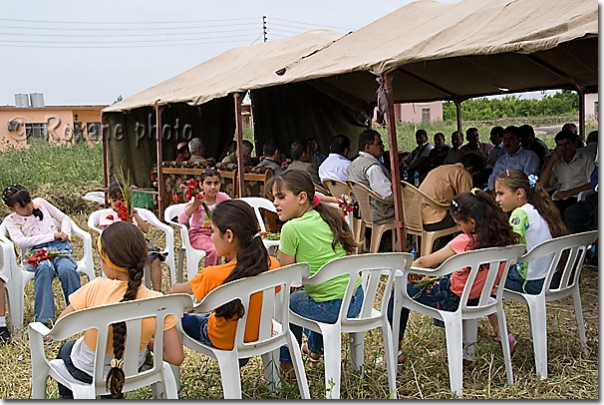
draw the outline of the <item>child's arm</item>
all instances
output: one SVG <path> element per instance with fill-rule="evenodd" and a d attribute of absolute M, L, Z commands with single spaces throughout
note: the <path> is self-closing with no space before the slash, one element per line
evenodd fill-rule
<path fill-rule="evenodd" d="M 41 234 L 33 236 L 25 236 L 22 231 L 16 223 L 10 218 L 5 218 L 6 228 L 9 234 L 12 241 L 18 248 L 22 249 L 26 249 L 39 244 L 44 243 L 50 242 L 54 241 L 61 232 L 53 233 L 49 233 Z"/>
<path fill-rule="evenodd" d="M 295 263 L 295 256 L 291 255 L 284 254 L 284 253 L 280 251 L 279 254 L 280 252 L 279 258 L 280 256 L 280 264 L 282 267 L 288 265 Z"/>
<path fill-rule="evenodd" d="M 57 319 L 57 321 L 67 315 L 73 312 L 75 312 L 75 310 L 72 306 L 71 304 L 67 306 L 59 316 Z"/>
<path fill-rule="evenodd" d="M 176 283 L 170 288 L 169 293 L 170 294 L 182 293 L 193 294 L 193 291 L 189 282 L 185 282 L 181 283 Z"/>
<path fill-rule="evenodd" d="M 417 267 L 428 268 L 441 263 L 447 259 L 455 254 L 455 251 L 448 245 L 429 255 L 420 257 L 413 262 L 412 265 Z"/>
<path fill-rule="evenodd" d="M 148 233 L 149 227 L 147 222 L 142 218 L 140 216 L 138 213 L 139 212 L 134 211 L 133 216 L 134 219 L 136 219 L 136 224 L 143 233 Z"/>
<path fill-rule="evenodd" d="M 61 231 L 68 236 L 66 237 L 61 237 L 61 241 L 69 240 L 71 235 L 71 223 L 70 218 L 66 215 L 60 210 L 40 197 L 37 201 L 39 205 L 44 206 L 44 209 L 49 213 L 51 217 L 55 219 L 61 223 Z"/>
<path fill-rule="evenodd" d="M 178 333 L 175 327 L 172 327 L 164 332 L 163 359 L 169 363 L 176 366 L 180 366 L 184 359 L 184 354 L 182 344 L 179 337 Z M 154 350 L 154 340 L 155 339 L 151 338 L 148 344 L 148 349 L 153 352 Z"/>
<path fill-rule="evenodd" d="M 194 199 L 192 202 L 187 205 L 183 211 L 179 214 L 178 218 L 178 222 L 182 224 L 185 224 L 189 222 L 190 218 L 192 215 L 197 209 L 201 204 L 201 200 Z M 197 202 L 197 205 L 193 205 L 196 204 Z M 193 207 L 195 208 L 190 208 Z"/>

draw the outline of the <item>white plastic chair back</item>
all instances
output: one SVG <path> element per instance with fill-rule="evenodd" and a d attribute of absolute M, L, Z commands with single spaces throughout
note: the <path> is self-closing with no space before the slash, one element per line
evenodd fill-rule
<path fill-rule="evenodd" d="M 445 325 L 450 376 L 451 391 L 461 397 L 463 378 L 463 364 L 462 357 L 473 359 L 477 334 L 477 319 L 493 313 L 497 315 L 501 336 L 508 336 L 502 300 L 505 281 L 510 266 L 516 263 L 526 248 L 526 245 L 509 245 L 511 246 L 481 249 L 460 253 L 450 257 L 435 269 L 428 269 L 412 267 L 401 274 L 397 274 L 396 289 L 392 327 L 394 331 L 398 333 L 400 322 L 400 313 L 402 306 L 443 321 Z M 460 304 L 456 311 L 449 311 L 441 310 L 421 304 L 408 295 L 407 288 L 407 278 L 409 274 L 419 274 L 433 276 L 444 276 L 467 267 L 471 269 L 460 299 Z M 467 302 L 473 285 L 481 265 L 488 265 L 489 267 L 480 271 L 487 271 L 487 276 L 476 305 L 470 307 Z M 505 365 L 509 384 L 513 384 L 513 375 L 510 358 L 508 339 L 501 339 Z M 491 297 L 501 262 L 504 266 L 500 281 L 496 286 L 495 297 Z M 467 343 L 465 349 L 463 343 Z"/>
<path fill-rule="evenodd" d="M 143 208 L 135 208 L 140 217 L 145 220 L 148 224 L 157 228 L 165 234 L 165 248 L 160 252 L 165 255 L 165 259 L 164 263 L 170 268 L 170 286 L 176 283 L 176 276 L 174 256 L 174 233 L 172 227 L 160 221 L 153 212 Z M 102 231 L 99 227 L 100 217 L 104 210 L 98 210 L 89 215 L 88 222 L 88 227 L 101 235 Z"/>
<path fill-rule="evenodd" d="M 10 257 L 5 259 L 9 261 L 11 269 L 9 280 L 6 287 L 7 288 L 9 303 L 9 311 L 11 319 L 11 325 L 16 331 L 23 330 L 24 293 L 25 285 L 34 278 L 35 273 L 27 271 L 24 264 L 25 256 L 25 249 L 19 249 L 21 258 L 21 264 L 18 263 L 15 253 L 15 246 L 9 238 L 5 220 L 0 225 L 0 242 L 6 244 L 13 253 Z M 90 281 L 96 277 L 94 269 L 94 265 L 92 251 L 92 239 L 89 233 L 83 230 L 70 218 L 72 237 L 77 236 L 83 240 L 83 246 L 84 254 L 78 261 L 76 258 L 77 267 L 77 271 L 81 273 L 85 273 Z M 59 229 L 61 224 L 54 219 L 55 226 Z"/>
<path fill-rule="evenodd" d="M 106 305 L 73 312 L 58 321 L 51 330 L 39 322 L 29 324 L 29 331 L 32 365 L 32 399 L 44 399 L 46 395 L 46 378 L 50 376 L 73 391 L 74 398 L 83 398 L 94 399 L 96 395 L 108 394 L 103 376 L 109 326 L 114 323 L 125 321 L 127 326 L 124 356 L 124 366 L 125 380 L 123 392 L 135 390 L 151 384 L 161 383 L 167 399 L 178 399 L 176 380 L 169 365 L 163 361 L 163 350 L 155 350 L 152 369 L 139 372 L 138 368 L 142 319 L 152 317 L 157 321 L 154 336 L 156 348 L 163 348 L 163 327 L 165 317 L 170 314 L 181 315 L 185 308 L 192 305 L 192 298 L 186 294 L 174 294 Z M 81 332 L 93 328 L 98 330 L 98 336 L 94 363 L 93 384 L 86 384 L 74 379 L 66 369 L 63 360 L 46 360 L 43 339 L 47 335 L 55 341 L 68 339 Z"/>
<path fill-rule="evenodd" d="M 332 260 L 324 265 L 311 277 L 303 280 L 304 285 L 314 285 L 322 283 L 342 275 L 348 275 L 348 282 L 346 291 L 343 297 L 338 319 L 335 324 L 328 324 L 312 320 L 290 312 L 290 322 L 323 334 L 324 340 L 326 397 L 336 399 L 340 397 L 341 357 L 341 332 L 352 334 L 351 353 L 353 367 L 358 368 L 363 366 L 364 344 L 364 332 L 378 327 L 382 328 L 386 358 L 391 360 L 387 362 L 387 366 L 389 385 L 389 391 L 392 397 L 396 399 L 396 376 L 394 344 L 391 331 L 387 317 L 387 308 L 390 298 L 394 281 L 395 273 L 408 269 L 414 259 L 410 253 L 379 253 L 348 256 Z M 356 290 L 355 285 L 361 275 L 364 298 L 359 316 L 351 319 L 347 315 L 352 297 Z M 387 277 L 382 297 L 378 293 L 382 275 Z M 379 310 L 374 309 L 374 303 L 377 299 L 379 303 Z"/>
<path fill-rule="evenodd" d="M 238 320 L 233 351 L 228 351 L 206 346 L 188 336 L 180 329 L 183 345 L 218 360 L 220 369 L 223 389 L 225 399 L 241 398 L 241 392 L 239 368 L 237 359 L 262 355 L 264 370 L 269 388 L 273 389 L 280 385 L 277 369 L 280 346 L 287 345 L 294 353 L 293 362 L 302 399 L 310 399 L 309 392 L 303 365 L 300 349 L 293 334 L 289 329 L 289 308 L 290 288 L 293 282 L 299 282 L 310 273 L 308 263 L 296 263 L 250 277 L 240 279 L 224 284 L 212 291 L 200 302 L 194 306 L 195 311 L 205 313 L 210 312 L 226 303 L 239 299 L 245 310 L 244 316 Z M 262 292 L 262 308 L 260 316 L 259 339 L 254 342 L 244 342 L 245 325 L 249 311 L 250 296 L 258 292 Z M 275 307 L 281 307 L 280 315 L 282 323 L 277 322 L 273 316 Z M 279 294 L 275 294 L 276 286 L 282 288 Z"/>
<path fill-rule="evenodd" d="M 528 308 L 530 326 L 533 342 L 536 374 L 543 379 L 548 378 L 547 329 L 546 302 L 561 299 L 568 296 L 572 296 L 577 324 L 584 355 L 588 357 L 587 342 L 580 295 L 579 279 L 588 246 L 598 238 L 598 230 L 554 238 L 536 246 L 519 259 L 519 262 L 531 262 L 540 258 L 548 256 L 552 257 L 547 275 L 544 281 L 543 288 L 539 294 L 526 294 L 506 289 L 504 291 L 504 297 L 526 304 Z M 557 270 L 561 272 L 559 285 L 555 287 L 549 286 Z"/>
<path fill-rule="evenodd" d="M 260 232 L 267 232 L 265 224 L 260 209 L 264 209 L 277 215 L 277 212 L 272 202 L 266 198 L 258 197 L 241 197 L 237 199 L 247 202 L 252 208 L 253 208 L 260 227 Z M 269 254 L 274 255 L 276 250 L 280 244 L 280 240 L 262 240 L 265 246 L 269 252 Z"/>
<path fill-rule="evenodd" d="M 179 223 L 177 217 L 184 209 L 186 205 L 185 203 L 171 205 L 164 210 L 164 219 L 167 223 L 180 229 L 182 246 L 178 254 L 178 281 L 182 283 L 182 279 L 184 264 L 184 258 L 186 255 L 187 263 L 187 270 L 188 280 L 191 280 L 198 272 L 198 262 L 206 256 L 206 252 L 202 250 L 197 250 L 192 247 L 189 239 L 187 226 Z"/>

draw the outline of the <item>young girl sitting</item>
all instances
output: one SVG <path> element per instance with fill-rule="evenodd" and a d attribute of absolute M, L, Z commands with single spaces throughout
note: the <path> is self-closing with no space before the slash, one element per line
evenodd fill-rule
<path fill-rule="evenodd" d="M 509 222 L 515 232 L 520 235 L 522 244 L 526 244 L 528 252 L 537 244 L 569 233 L 556 206 L 549 196 L 547 192 L 537 181 L 537 177 L 533 175 L 528 176 L 520 170 L 511 169 L 502 172 L 497 178 L 495 184 L 495 197 L 496 201 L 504 212 L 511 212 Z M 522 293 L 535 294 L 540 293 L 553 257 L 553 253 L 528 263 L 520 263 L 510 268 L 505 284 L 505 288 Z M 493 340 L 500 341 L 499 328 L 496 316 L 492 314 L 489 318 L 495 336 Z M 516 339 L 510 332 L 508 336 L 511 348 L 516 346 Z"/>
<path fill-rule="evenodd" d="M 301 171 L 291 170 L 270 179 L 266 187 L 281 221 L 288 221 L 282 226 L 279 249 L 282 267 L 297 262 L 307 262 L 310 267 L 310 276 L 314 275 L 323 265 L 334 259 L 353 254 L 358 246 L 341 212 L 320 202 L 319 197 L 315 194 L 313 182 L 309 175 Z M 290 297 L 290 309 L 294 312 L 310 319 L 328 323 L 336 323 L 348 282 L 348 275 L 343 275 L 320 284 L 305 286 L 305 290 L 294 291 Z M 318 362 L 323 350 L 323 339 L 321 334 L 305 329 L 309 344 L 302 347 L 303 352 L 308 355 L 312 362 Z M 347 315 L 355 318 L 360 312 L 364 294 L 361 284 L 362 280 L 359 276 L 356 281 L 356 290 L 353 295 Z M 282 346 L 280 356 L 282 374 L 287 378 L 295 378 L 289 350 Z M 300 345 L 302 340 L 302 328 L 290 323 L 290 327 Z"/>
<path fill-rule="evenodd" d="M 205 202 L 211 212 L 220 203 L 231 198 L 226 193 L 220 192 L 221 180 L 220 176 L 217 170 L 213 168 L 207 168 L 200 178 L 201 187 L 203 192 L 203 199 L 194 198 L 186 205 L 184 210 L 180 214 L 178 218 L 179 223 L 184 224 L 188 222 L 190 226 L 188 233 L 192 247 L 199 250 L 204 250 L 206 254 L 204 261 L 204 266 L 213 266 L 218 264 L 219 260 L 216 250 L 210 238 L 212 234 L 212 228 L 210 224 L 210 216 L 205 211 L 202 202 Z"/>
<path fill-rule="evenodd" d="M 108 226 L 98 239 L 97 243 L 103 272 L 108 278 L 98 277 L 70 296 L 70 304 L 61 314 L 59 318 L 78 310 L 114 303 L 159 296 L 163 294 L 146 288 L 142 283 L 145 265 L 147 261 L 147 247 L 144 235 L 136 226 L 123 222 L 117 222 Z M 74 378 L 85 383 L 92 383 L 92 378 L 97 335 L 97 329 L 90 329 L 85 332 L 84 336 L 75 341 L 68 341 L 60 347 L 57 358 L 63 360 L 68 371 Z M 124 340 L 128 330 L 124 321 L 113 325 L 113 335 L 108 337 L 106 352 L 104 373 L 112 398 L 121 398 L 124 375 L 118 360 L 123 360 L 124 348 Z M 164 338 L 163 359 L 172 364 L 178 366 L 182 363 L 184 356 L 181 342 L 175 326 L 179 318 L 172 313 L 164 319 Z M 155 318 L 145 318 L 143 322 L 141 334 L 141 348 L 138 358 L 139 368 L 145 363 L 147 349 L 154 351 L 152 335 L 155 331 Z M 72 398 L 72 391 L 59 383 L 59 395 L 63 398 Z"/>
<path fill-rule="evenodd" d="M 501 247 L 518 243 L 518 235 L 514 233 L 508 224 L 507 219 L 490 195 L 474 187 L 470 192 L 466 192 L 459 194 L 453 198 L 450 204 L 450 213 L 461 233 L 441 249 L 429 255 L 420 257 L 413 262 L 413 266 L 428 268 L 438 265 L 455 254 L 482 248 Z M 435 281 L 430 287 L 423 289 L 414 284 L 408 284 L 407 288 L 408 294 L 422 304 L 442 310 L 453 311 L 457 310 L 460 302 L 460 297 L 466 284 L 470 271 L 469 267 L 456 271 Z M 476 277 L 469 296 L 469 304 L 480 297 L 487 275 L 487 271 L 498 271 L 495 283 L 496 285 L 505 269 L 503 262 L 497 270 L 481 266 Z M 404 356 L 400 350 L 400 342 L 403 338 L 410 310 L 404 307 L 401 312 L 401 321 L 399 333 L 399 351 L 398 364 L 404 362 Z M 393 297 L 389 303 L 388 316 L 392 323 L 392 313 Z"/>
<path fill-rule="evenodd" d="M 161 291 L 161 281 L 162 277 L 161 266 L 161 261 L 165 261 L 165 257 L 159 253 L 159 250 L 149 245 L 149 240 L 147 247 L 150 265 L 150 276 L 152 284 L 154 290 Z M 122 185 L 118 182 L 112 182 L 108 188 L 108 196 L 112 206 L 119 202 L 124 202 L 124 198 L 122 194 Z M 114 209 L 110 208 L 102 211 L 99 221 L 99 228 L 104 229 L 109 225 L 117 221 L 121 221 Z M 142 219 L 134 208 L 133 215 L 125 221 L 131 223 L 139 228 L 144 234 L 148 233 L 149 227 L 146 221 Z"/>
<path fill-rule="evenodd" d="M 21 184 L 13 184 L 4 189 L 2 196 L 3 201 L 11 212 L 5 219 L 6 227 L 12 241 L 19 249 L 28 249 L 30 253 L 34 254 L 44 249 L 48 252 L 57 252 L 61 255 L 48 260 L 41 260 L 35 264 L 26 264 L 27 271 L 35 272 L 34 285 L 34 321 L 50 324 L 55 320 L 55 307 L 52 281 L 56 276 L 60 280 L 67 305 L 69 305 L 69 295 L 80 288 L 80 277 L 77 270 L 77 265 L 70 242 L 71 224 L 69 217 L 42 198 L 31 199 L 29 192 Z M 57 228 L 53 219 L 61 223 L 61 232 Z"/>
<path fill-rule="evenodd" d="M 213 266 L 205 266 L 197 275 L 187 282 L 174 284 L 169 293 L 183 293 L 193 294 L 199 301 L 216 288 L 225 283 L 246 277 L 250 277 L 279 267 L 278 261 L 269 255 L 258 232 L 258 224 L 253 209 L 245 202 L 238 200 L 229 200 L 218 205 L 212 212 L 212 227 L 211 240 L 218 255 L 232 257 L 231 261 L 225 264 Z M 238 299 L 220 307 L 210 314 L 183 314 L 182 327 L 186 334 L 206 345 L 225 350 L 233 350 L 237 320 L 243 316 L 243 307 Z M 249 342 L 258 341 L 260 317 L 262 302 L 262 292 L 251 296 L 246 322 L 244 341 Z"/>

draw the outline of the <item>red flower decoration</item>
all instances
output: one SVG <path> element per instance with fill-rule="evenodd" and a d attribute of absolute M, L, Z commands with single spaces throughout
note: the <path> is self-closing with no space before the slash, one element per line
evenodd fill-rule
<path fill-rule="evenodd" d="M 114 216 L 113 215 L 109 215 L 105 218 L 109 220 L 114 220 Z"/>
<path fill-rule="evenodd" d="M 173 202 L 178 203 L 179 201 L 179 197 L 176 195 L 175 194 L 172 198 Z"/>
<path fill-rule="evenodd" d="M 200 200 L 204 198 L 204 196 L 203 192 L 199 193 L 194 197 L 198 200 Z"/>

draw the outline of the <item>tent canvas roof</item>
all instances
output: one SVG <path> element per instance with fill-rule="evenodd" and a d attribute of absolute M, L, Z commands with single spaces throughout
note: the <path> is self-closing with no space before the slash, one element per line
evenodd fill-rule
<path fill-rule="evenodd" d="M 234 48 L 176 76 L 108 107 L 102 112 L 121 112 L 152 105 L 159 98 L 158 105 L 177 103 L 186 103 L 190 105 L 199 105 L 214 99 L 224 97 L 231 93 L 247 91 L 269 86 L 276 82 L 283 81 L 273 72 L 294 61 L 313 53 L 336 40 L 341 34 L 327 30 L 312 30 L 299 35 L 246 47 Z"/>

